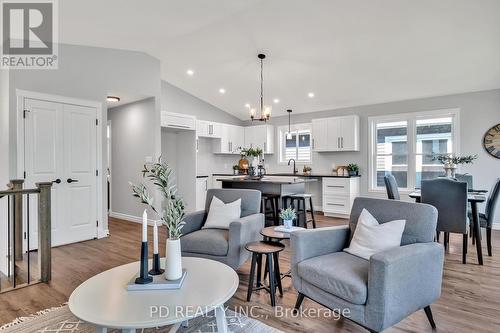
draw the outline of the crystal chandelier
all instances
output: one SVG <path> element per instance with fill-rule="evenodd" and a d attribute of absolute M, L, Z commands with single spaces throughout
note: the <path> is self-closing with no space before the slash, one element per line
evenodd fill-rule
<path fill-rule="evenodd" d="M 258 58 L 260 59 L 260 116 L 256 118 L 256 109 L 252 107 L 250 107 L 250 116 L 252 121 L 255 120 L 263 121 L 265 122 L 270 119 L 271 111 L 272 110 L 271 106 L 264 105 L 263 96 L 263 59 L 265 59 L 265 54 L 258 54 Z"/>

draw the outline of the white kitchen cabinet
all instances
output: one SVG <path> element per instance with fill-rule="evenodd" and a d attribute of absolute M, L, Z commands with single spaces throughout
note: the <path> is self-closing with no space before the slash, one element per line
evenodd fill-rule
<path fill-rule="evenodd" d="M 221 154 L 239 154 L 240 150 L 237 148 L 244 147 L 244 131 L 243 127 L 234 125 L 224 124 L 220 124 L 220 139 L 214 143 L 214 152 Z"/>
<path fill-rule="evenodd" d="M 244 148 L 261 148 L 265 154 L 274 154 L 274 126 L 265 124 L 267 125 L 248 126 L 244 128 Z"/>
<path fill-rule="evenodd" d="M 360 131 L 359 116 L 355 115 L 350 116 L 334 117 L 329 118 L 315 119 L 312 120 L 313 150 L 319 152 L 352 151 L 359 151 L 359 133 Z"/>
<path fill-rule="evenodd" d="M 161 126 L 169 128 L 187 130 L 196 130 L 196 119 L 194 116 L 183 114 L 169 112 L 165 111 L 161 111 Z"/>
<path fill-rule="evenodd" d="M 196 182 L 196 211 L 203 210 L 205 209 L 206 196 L 208 188 L 208 177 L 197 177 Z"/>
<path fill-rule="evenodd" d="M 352 207 L 354 199 L 359 195 L 360 188 L 359 187 L 359 177 L 345 178 L 323 177 L 322 180 L 322 197 L 323 211 L 325 216 L 341 217 L 345 218 L 349 217 Z"/>
<path fill-rule="evenodd" d="M 216 138 L 220 138 L 222 133 L 221 134 L 222 126 L 223 124 L 213 122 L 202 120 L 197 120 L 197 124 L 196 129 L 198 138 L 199 137 Z"/>

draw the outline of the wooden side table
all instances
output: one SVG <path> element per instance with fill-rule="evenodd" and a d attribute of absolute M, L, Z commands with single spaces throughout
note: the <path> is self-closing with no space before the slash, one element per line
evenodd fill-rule
<path fill-rule="evenodd" d="M 275 307 L 275 293 L 276 285 L 281 295 L 283 295 L 278 261 L 278 253 L 282 251 L 285 247 L 284 245 L 278 242 L 268 241 L 257 241 L 246 244 L 246 249 L 252 253 L 252 259 L 247 296 L 247 301 L 251 301 L 251 296 L 254 291 L 265 289 L 270 295 L 271 305 Z M 265 255 L 266 257 L 267 268 L 269 272 L 269 286 L 262 285 L 261 276 L 262 256 Z M 257 267 L 257 280 L 254 288 L 254 280 L 256 265 Z"/>

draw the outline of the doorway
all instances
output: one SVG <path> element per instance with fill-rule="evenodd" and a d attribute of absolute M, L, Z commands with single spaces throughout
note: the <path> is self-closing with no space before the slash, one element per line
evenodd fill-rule
<path fill-rule="evenodd" d="M 97 107 L 93 106 L 73 104 L 62 101 L 22 97 L 23 113 L 24 169 L 25 186 L 30 189 L 38 182 L 53 181 L 52 192 L 52 247 L 91 239 L 98 237 L 98 208 L 100 199 L 98 181 L 99 177 L 98 170 L 98 112 Z M 37 205 L 35 198 L 30 198 L 30 222 L 29 231 L 30 249 L 36 249 L 38 245 L 38 236 L 37 232 L 38 224 L 36 213 Z"/>

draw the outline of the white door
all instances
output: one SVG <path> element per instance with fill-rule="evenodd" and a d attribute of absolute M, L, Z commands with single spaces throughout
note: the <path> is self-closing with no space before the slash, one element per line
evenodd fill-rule
<path fill-rule="evenodd" d="M 327 149 L 328 140 L 327 137 L 327 120 L 325 119 L 313 119 L 312 122 L 313 147 L 313 150 L 321 151 Z"/>
<path fill-rule="evenodd" d="M 354 151 L 359 149 L 357 140 L 358 136 L 359 128 L 358 129 L 359 123 L 358 118 L 354 116 L 345 117 L 341 118 L 340 124 L 341 140 L 341 150 L 346 151 Z"/>
<path fill-rule="evenodd" d="M 25 155 L 26 187 L 34 187 L 36 182 L 42 182 L 53 181 L 52 196 L 52 245 L 55 246 L 95 238 L 97 234 L 97 203 L 96 144 L 97 132 L 95 108 L 29 99 L 24 99 L 24 106 L 26 110 L 25 125 Z M 37 248 L 37 221 L 36 196 L 30 196 L 30 249 Z"/>
<path fill-rule="evenodd" d="M 340 150 L 341 145 L 341 141 L 340 126 L 341 128 L 340 119 L 338 118 L 329 118 L 327 121 L 327 147 L 329 151 L 336 151 Z"/>

